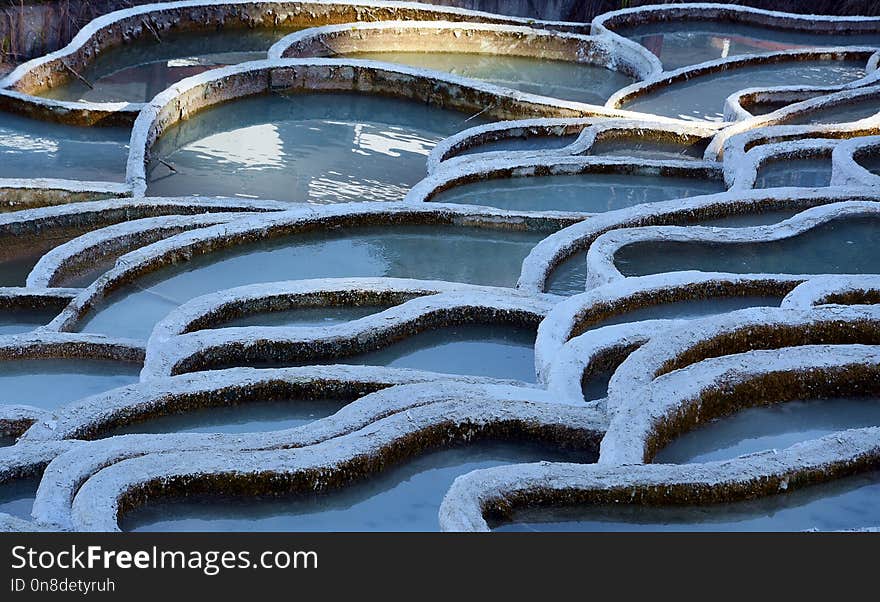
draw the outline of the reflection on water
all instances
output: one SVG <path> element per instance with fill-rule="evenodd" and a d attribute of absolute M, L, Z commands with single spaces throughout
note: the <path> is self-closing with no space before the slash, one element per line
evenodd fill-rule
<path fill-rule="evenodd" d="M 151 152 L 173 166 L 176 171 L 156 160 L 148 166 L 149 194 L 161 196 L 233 196 L 313 203 L 402 200 L 410 187 L 425 176 L 426 157 L 438 141 L 466 127 L 485 123 L 478 118 L 468 120 L 468 115 L 417 102 L 362 94 L 337 93 L 263 95 L 236 100 L 201 112 L 166 131 Z"/>
<path fill-rule="evenodd" d="M 0 111 L 0 178 L 60 178 L 84 181 L 101 181 L 120 182 L 124 181 L 130 131 L 122 127 L 82 127 L 63 125 L 20 116 Z"/>
<path fill-rule="evenodd" d="M 824 274 L 871 274 L 880 271 L 880 230 L 877 218 L 860 217 L 833 220 L 794 237 L 772 242 L 734 244 L 673 242 L 643 242 L 625 246 L 615 256 L 615 264 L 623 274 L 629 276 L 688 270 L 741 273 Z"/>
<path fill-rule="evenodd" d="M 455 75 L 484 81 L 501 86 L 517 89 L 529 93 L 586 103 L 602 105 L 616 91 L 632 83 L 633 78 L 600 66 L 566 61 L 509 56 L 438 52 L 364 52 L 345 55 L 349 58 L 369 59 L 449 72 Z"/>
<path fill-rule="evenodd" d="M 865 100 L 861 100 L 839 105 L 826 107 L 786 120 L 785 124 L 800 125 L 847 123 L 877 115 L 880 111 L 880 101 L 876 96 Z"/>
<path fill-rule="evenodd" d="M 835 432 L 856 428 L 880 426 L 880 400 L 872 398 L 833 398 L 804 401 L 792 401 L 768 406 L 744 409 L 730 416 L 716 420 L 678 437 L 661 450 L 654 459 L 654 463 L 695 463 L 730 459 L 738 456 L 771 449 L 784 449 L 800 442 L 816 439 Z"/>
<path fill-rule="evenodd" d="M 381 276 L 443 280 L 495 286 L 513 286 L 519 276 L 522 260 L 545 233 L 435 226 L 395 226 L 394 228 L 354 227 L 328 232 L 312 232 L 218 251 L 164 268 L 109 296 L 104 304 L 83 327 L 85 331 L 146 339 L 155 324 L 171 310 L 196 296 L 237 286 L 262 282 L 316 278 Z"/>
<path fill-rule="evenodd" d="M 442 499 L 456 477 L 474 470 L 507 464 L 541 461 L 591 462 L 595 459 L 588 454 L 571 452 L 524 443 L 479 442 L 474 444 L 424 454 L 339 490 L 319 495 L 306 494 L 285 498 L 210 499 L 204 498 L 154 503 L 123 516 L 120 525 L 127 531 L 435 531 L 439 529 L 438 514 Z"/>
<path fill-rule="evenodd" d="M 442 192 L 431 199 L 436 202 L 482 205 L 511 210 L 550 210 L 592 212 L 606 212 L 641 204 L 721 192 L 726 188 L 720 180 L 707 178 L 665 177 L 650 175 L 623 175 L 599 173 L 493 179 L 464 184 Z"/>
<path fill-rule="evenodd" d="M 5 360 L 0 363 L 0 404 L 23 404 L 45 409 L 58 408 L 66 403 L 136 382 L 139 376 L 140 366 L 126 363 L 96 360 L 64 359 L 31 359 L 27 360 Z"/>
<path fill-rule="evenodd" d="M 865 65 L 861 61 L 810 60 L 732 67 L 727 71 L 707 73 L 661 87 L 634 98 L 621 108 L 694 121 L 706 120 L 716 122 L 723 121 L 724 100 L 730 95 L 740 90 L 757 87 L 792 86 L 831 86 L 844 84 L 865 76 Z"/>
<path fill-rule="evenodd" d="M 875 33 L 857 34 L 844 33 L 836 34 L 802 31 L 792 31 L 728 22 L 708 22 L 649 23 L 636 26 L 615 28 L 616 32 L 639 43 L 661 59 L 665 70 L 671 70 L 707 61 L 739 55 L 811 48 L 821 46 L 877 46 L 880 42 L 880 34 Z"/>
<path fill-rule="evenodd" d="M 268 49 L 274 42 L 297 29 L 266 30 L 257 28 L 208 31 L 163 33 L 161 43 L 149 37 L 103 52 L 79 73 L 93 86 L 91 88 L 75 77 L 62 86 L 42 92 L 43 96 L 60 100 L 103 102 L 146 102 L 173 84 L 185 78 L 219 67 L 266 58 Z"/>

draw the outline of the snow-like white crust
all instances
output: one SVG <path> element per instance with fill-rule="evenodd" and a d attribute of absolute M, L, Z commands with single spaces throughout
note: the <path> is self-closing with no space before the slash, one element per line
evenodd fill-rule
<path fill-rule="evenodd" d="M 799 159 L 819 159 L 827 161 L 829 167 L 832 162 L 832 152 L 840 142 L 836 140 L 823 138 L 813 139 L 807 139 L 763 145 L 754 147 L 745 154 L 741 163 L 735 166 L 735 170 L 730 186 L 730 190 L 755 189 L 760 170 L 769 164 Z"/>
<path fill-rule="evenodd" d="M 289 490 L 286 480 L 298 475 L 310 481 L 309 488 L 321 489 L 342 486 L 354 477 L 380 469 L 375 460 L 383 457 L 394 463 L 440 445 L 477 440 L 487 436 L 516 436 L 518 431 L 570 443 L 588 449 L 604 429 L 604 423 L 595 410 L 551 403 L 539 391 L 537 399 L 529 389 L 498 388 L 494 385 L 467 386 L 434 382 L 393 387 L 371 395 L 393 411 L 359 429 L 293 449 L 227 449 L 214 445 L 210 454 L 186 451 L 145 455 L 121 461 L 99 471 L 85 481 L 73 501 L 71 521 L 75 530 L 96 531 L 116 531 L 120 498 L 140 487 L 165 488 L 179 478 L 195 478 L 222 475 L 233 480 L 272 475 L 266 482 L 277 491 Z M 314 441 L 313 430 L 331 428 L 332 417 L 300 428 L 300 433 Z M 137 495 L 139 505 L 155 496 Z M 365 409 L 367 397 L 361 400 Z"/>
<path fill-rule="evenodd" d="M 290 281 L 253 285 L 220 291 L 196 298 L 172 311 L 155 327 L 147 344 L 147 354 L 142 379 L 152 378 L 204 369 L 216 362 L 227 363 L 272 355 L 277 361 L 338 358 L 343 364 L 346 356 L 373 349 L 378 346 L 428 330 L 467 323 L 480 323 L 535 327 L 552 307 L 552 297 L 545 295 L 531 295 L 504 288 L 393 278 L 351 278 Z M 329 306 L 336 298 L 340 306 L 369 306 L 391 301 L 393 306 L 355 320 L 330 326 L 312 327 L 222 327 L 223 319 L 298 307 Z M 220 327 L 210 327 L 219 320 Z"/>
<path fill-rule="evenodd" d="M 440 526 L 446 530 L 487 530 L 486 515 L 504 516 L 527 504 L 714 503 L 774 494 L 880 467 L 880 428 L 866 428 L 723 462 L 675 466 L 646 464 L 667 440 L 715 416 L 756 403 L 738 390 L 777 378 L 788 385 L 771 389 L 816 394 L 871 388 L 880 372 L 880 283 L 877 276 L 677 272 L 624 279 L 612 261 L 621 246 L 655 239 L 749 244 L 795 236 L 829 220 L 878 213 L 880 180 L 859 163 L 880 150 L 880 113 L 846 124 L 793 125 L 817 112 L 880 98 L 877 48 L 844 47 L 732 57 L 664 73 L 658 57 L 613 31 L 626 24 L 719 19 L 775 28 L 834 33 L 880 33 L 880 18 L 800 16 L 727 5 L 688 4 L 628 9 L 600 16 L 590 25 L 544 22 L 402 2 L 276 2 L 187 0 L 126 9 L 94 20 L 64 49 L 23 65 L 0 82 L 0 108 L 47 120 L 81 125 L 134 123 L 125 183 L 0 179 L 0 202 L 20 211 L 0 214 L 0 236 L 34 238 L 76 228 L 87 233 L 51 250 L 35 266 L 24 287 L 0 288 L 0 309 L 51 309 L 61 314 L 47 326 L 27 334 L 0 337 L 0 359 L 43 357 L 98 358 L 143 364 L 140 382 L 49 410 L 0 404 L 0 434 L 20 438 L 0 451 L 0 483 L 43 473 L 31 522 L 0 514 L 0 530 L 118 530 L 119 513 L 179 492 L 188 478 L 223 484 L 223 490 L 274 493 L 301 487 L 331 489 L 443 445 L 500 437 L 570 446 L 598 456 L 598 464 L 537 463 L 476 471 L 457 479 L 440 508 Z M 469 128 L 439 143 L 428 157 L 427 176 L 401 203 L 318 206 L 234 199 L 144 198 L 150 147 L 169 127 L 214 104 L 278 90 L 386 94 L 505 121 Z M 205 295 L 178 307 L 156 326 L 148 343 L 71 332 L 115 290 L 170 264 L 252 241 L 296 234 L 307 229 L 407 224 L 446 225 L 548 233 L 526 258 L 516 289 L 390 278 L 325 279 L 258 284 Z M 262 60 L 211 71 L 180 81 L 148 103 L 71 103 L 32 96 L 65 81 L 104 52 L 154 34 L 232 27 L 274 27 L 307 23 L 322 26 L 286 36 Z M 599 170 L 722 178 L 733 189 L 719 194 L 652 203 L 601 214 L 534 210 L 521 212 L 434 202 L 431 197 L 450 186 L 491 178 L 586 173 Z M 536 384 L 422 371 L 340 364 L 289 368 L 204 370 L 274 354 L 294 362 L 336 360 L 430 329 L 467 323 L 536 328 Z M 570 60 L 602 65 L 646 80 L 620 91 L 603 107 L 528 94 L 436 71 L 333 57 L 358 51 L 427 49 Z M 612 108 L 672 83 L 749 65 L 829 58 L 866 60 L 866 77 L 844 86 L 742 89 L 725 100 L 725 123 L 694 123 Z M 195 409 L 263 401 L 266 397 L 354 399 L 336 414 L 301 427 L 266 433 L 108 435 L 129 424 Z M 223 327 L 230 319 L 299 307 L 354 307 L 391 306 L 371 315 L 329 327 Z M 746 296 L 781 298 L 780 307 L 756 307 L 693 319 L 652 319 L 607 325 L 608 318 L 668 303 Z M 828 188 L 751 190 L 762 164 L 801 157 L 831 157 L 832 185 Z M 586 292 L 567 299 L 541 292 L 554 267 L 577 252 L 587 252 Z M 603 141 L 706 147 L 704 156 L 677 159 L 597 154 Z M 682 227 L 705 220 L 775 211 L 802 211 L 776 225 L 745 228 Z M 563 148 L 479 152 L 479 145 L 507 139 L 562 136 L 574 139 Z M 91 261 L 121 254 L 113 268 L 85 289 L 55 288 Z M 606 398 L 584 399 L 583 381 L 613 372 Z M 791 102 L 767 115 L 752 116 L 750 105 Z"/>

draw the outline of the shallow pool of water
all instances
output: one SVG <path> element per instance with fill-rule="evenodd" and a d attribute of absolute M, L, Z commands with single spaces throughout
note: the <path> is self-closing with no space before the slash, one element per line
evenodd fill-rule
<path fill-rule="evenodd" d="M 531 444 L 499 442 L 480 442 L 467 446 L 426 453 L 340 490 L 320 495 L 304 495 L 286 498 L 253 498 L 245 500 L 195 499 L 150 504 L 122 517 L 121 526 L 127 531 L 434 531 L 439 530 L 438 513 L 442 498 L 456 477 L 474 470 L 513 463 L 534 462 L 542 460 L 591 462 L 595 459 L 586 454 L 561 451 Z"/>
<path fill-rule="evenodd" d="M 780 187 L 826 187 L 831 185 L 832 169 L 830 157 L 824 159 L 816 158 L 776 160 L 767 162 L 759 167 L 754 186 L 757 189 Z"/>
<path fill-rule="evenodd" d="M 249 401 L 241 404 L 229 406 L 193 409 L 182 413 L 152 418 L 139 422 L 111 429 L 104 433 L 104 437 L 126 434 L 187 433 L 244 433 L 277 431 L 301 426 L 333 414 L 346 405 L 349 401 L 334 399 L 294 399 L 281 401 Z"/>
<path fill-rule="evenodd" d="M 64 125 L 36 120 L 0 111 L 0 178 L 58 178 L 85 181 L 99 181 L 124 182 L 130 130 L 122 127 L 81 127 Z"/>
<path fill-rule="evenodd" d="M 303 307 L 280 311 L 258 313 L 234 319 L 214 325 L 210 328 L 244 327 L 253 326 L 302 327 L 330 326 L 351 321 L 380 312 L 389 306 L 358 306 L 356 307 Z"/>
<path fill-rule="evenodd" d="M 804 401 L 795 401 L 760 407 L 744 409 L 730 416 L 716 420 L 678 437 L 661 450 L 654 459 L 654 463 L 695 463 L 729 459 L 756 452 L 775 449 L 780 450 L 800 442 L 820 438 L 826 435 L 847 429 L 880 426 L 880 400 L 871 398 L 835 398 Z"/>
<path fill-rule="evenodd" d="M 31 513 L 37 490 L 39 483 L 39 478 L 23 478 L 0 484 L 0 513 L 5 513 L 26 520 L 32 520 Z"/>
<path fill-rule="evenodd" d="M 794 117 L 785 121 L 785 124 L 798 125 L 810 125 L 830 123 L 848 123 L 876 115 L 880 112 L 880 100 L 875 97 L 844 104 L 836 105 L 816 110 L 804 115 Z"/>
<path fill-rule="evenodd" d="M 633 78 L 600 66 L 566 61 L 509 56 L 443 52 L 370 52 L 349 54 L 347 58 L 367 59 L 395 63 L 447 72 L 460 76 L 479 80 L 529 93 L 586 103 L 602 105 L 616 91 L 634 82 Z"/>
<path fill-rule="evenodd" d="M 880 175 L 880 153 L 876 153 L 874 154 L 858 158 L 857 162 L 875 175 Z"/>
<path fill-rule="evenodd" d="M 771 496 L 750 501 L 695 507 L 675 507 L 605 506 L 577 509 L 547 509 L 523 511 L 515 514 L 512 523 L 501 525 L 497 531 L 760 531 L 843 530 L 877 526 L 880 522 L 880 504 L 876 504 L 880 491 L 880 471 L 846 478 L 831 483 L 812 486 L 782 495 Z"/>
<path fill-rule="evenodd" d="M 661 59 L 666 70 L 671 70 L 686 66 L 736 55 L 762 53 L 822 46 L 880 46 L 880 34 L 825 34 L 816 32 L 783 30 L 730 22 L 677 21 L 665 23 L 648 23 L 636 26 L 615 28 L 616 32 L 641 44 Z"/>
<path fill-rule="evenodd" d="M 724 101 L 730 95 L 745 88 L 784 86 L 830 86 L 841 85 L 865 76 L 865 64 L 856 61 L 812 60 L 732 67 L 726 71 L 708 73 L 660 87 L 635 98 L 623 105 L 623 109 L 694 121 L 704 121 L 723 122 Z"/>
<path fill-rule="evenodd" d="M 535 330 L 505 326 L 473 325 L 446 327 L 419 333 L 378 350 L 366 353 L 314 362 L 305 360 L 302 364 L 318 363 L 372 365 L 414 369 L 446 373 L 519 380 L 529 382 L 535 382 L 535 360 L 534 356 Z"/>
<path fill-rule="evenodd" d="M 337 93 L 262 95 L 231 101 L 199 113 L 167 130 L 152 149 L 153 160 L 148 167 L 148 194 L 160 196 L 231 196 L 322 204 L 344 202 L 402 200 L 409 188 L 425 176 L 427 155 L 438 141 L 462 129 L 485 122 L 477 118 L 467 122 L 468 115 L 417 102 L 365 94 Z"/>
<path fill-rule="evenodd" d="M 222 250 L 164 268 L 111 295 L 83 327 L 83 331 L 146 339 L 155 324 L 171 310 L 194 297 L 211 292 L 253 283 L 313 278 L 381 276 L 443 280 L 497 286 L 513 286 L 518 278 L 522 261 L 531 249 L 546 233 L 434 226 L 396 226 L 392 228 L 370 227 L 308 233 Z"/>
<path fill-rule="evenodd" d="M 49 410 L 57 408 L 69 402 L 139 381 L 140 365 L 118 362 L 75 359 L 29 359 L 27 360 L 0 360 L 0 404 L 23 404 Z"/>
<path fill-rule="evenodd" d="M 8 335 L 29 332 L 47 324 L 56 316 L 58 312 L 53 310 L 23 310 L 4 310 L 0 311 L 0 335 Z"/>
<path fill-rule="evenodd" d="M 663 177 L 652 175 L 633 175 L 590 173 L 588 174 L 507 178 L 484 180 L 461 185 L 442 192 L 431 200 L 438 202 L 489 206 L 510 210 L 557 210 L 561 211 L 600 212 L 612 211 L 639 204 L 716 193 L 726 189 L 721 181 L 705 178 Z"/>
<path fill-rule="evenodd" d="M 15 437 L 3 435 L 0 435 L 0 447 L 6 447 L 14 445 L 16 441 Z"/>
<path fill-rule="evenodd" d="M 648 242 L 632 244 L 621 249 L 615 256 L 615 264 L 625 276 L 643 275 L 664 272 L 691 270 L 714 272 L 753 273 L 816 274 L 870 274 L 880 272 L 880 229 L 877 218 L 860 217 L 834 220 L 795 237 L 773 242 L 735 244 L 672 242 Z"/>
<path fill-rule="evenodd" d="M 669 160 L 683 160 L 688 159 L 701 160 L 708 145 L 708 139 L 692 144 L 677 144 L 669 142 L 661 142 L 628 138 L 614 138 L 612 139 L 600 140 L 593 144 L 589 151 L 589 155 L 614 156 L 621 156 L 652 159 Z"/>
<path fill-rule="evenodd" d="M 589 330 L 611 325 L 658 319 L 672 319 L 685 320 L 726 313 L 750 307 L 777 307 L 781 304 L 782 298 L 773 296 L 735 296 L 700 299 L 684 300 L 645 307 L 610 317 L 591 326 Z"/>
<path fill-rule="evenodd" d="M 480 144 L 455 154 L 457 155 L 470 155 L 488 152 L 505 151 L 559 150 L 575 142 L 579 135 L 548 136 L 537 136 L 505 138 Z"/>
<path fill-rule="evenodd" d="M 151 37 L 105 51 L 78 73 L 91 84 L 91 88 L 74 76 L 65 85 L 42 92 L 42 96 L 61 100 L 103 102 L 146 102 L 173 84 L 185 78 L 216 68 L 248 61 L 265 59 L 269 48 L 274 42 L 297 29 L 284 29 L 272 30 L 255 28 L 186 32 L 163 32 L 161 43 Z"/>

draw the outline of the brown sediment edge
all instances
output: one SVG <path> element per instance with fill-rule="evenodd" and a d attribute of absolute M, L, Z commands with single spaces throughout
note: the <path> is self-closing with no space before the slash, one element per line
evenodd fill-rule
<path fill-rule="evenodd" d="M 117 519 L 119 515 L 146 503 L 175 495 L 274 495 L 307 491 L 327 491 L 348 485 L 406 459 L 438 448 L 487 439 L 503 439 L 541 442 L 585 451 L 587 461 L 601 437 L 602 425 L 590 409 L 514 399 L 506 395 L 502 400 L 494 399 L 488 390 L 481 395 L 461 394 L 409 409 L 371 423 L 360 430 L 309 446 L 288 450 L 260 451 L 218 451 L 214 454 L 182 452 L 171 454 L 154 454 L 122 461 L 97 472 L 83 484 L 73 501 L 72 524 L 76 530 L 118 530 Z M 378 394 L 406 393 L 401 388 L 384 390 Z"/>

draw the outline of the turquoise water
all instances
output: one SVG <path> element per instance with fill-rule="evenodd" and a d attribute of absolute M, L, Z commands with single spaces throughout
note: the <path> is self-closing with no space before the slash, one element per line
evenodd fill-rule
<path fill-rule="evenodd" d="M 595 459 L 584 453 L 567 452 L 526 443 L 478 442 L 466 446 L 426 453 L 339 490 L 320 495 L 308 494 L 284 498 L 214 499 L 206 498 L 152 503 L 122 517 L 121 526 L 125 531 L 435 531 L 439 529 L 438 512 L 443 497 L 456 477 L 478 469 L 514 463 L 533 462 L 541 460 L 591 462 Z"/>
<path fill-rule="evenodd" d="M 792 187 L 825 187 L 831 185 L 832 169 L 830 157 L 825 159 L 791 159 L 767 162 L 758 169 L 754 188 Z"/>
<path fill-rule="evenodd" d="M 362 52 L 345 55 L 349 58 L 366 59 L 395 63 L 447 72 L 460 76 L 479 80 L 529 93 L 569 100 L 601 105 L 616 91 L 634 82 L 633 78 L 600 66 L 574 62 L 510 56 L 441 52 Z"/>
<path fill-rule="evenodd" d="M 91 89 L 74 76 L 65 85 L 40 93 L 45 97 L 63 100 L 101 102 L 146 102 L 179 80 L 216 68 L 248 61 L 265 59 L 269 48 L 274 42 L 297 29 L 268 30 L 256 28 L 185 32 L 163 32 L 160 43 L 149 35 L 134 42 L 102 52 L 97 59 L 79 72 L 92 85 Z"/>
<path fill-rule="evenodd" d="M 654 463 L 696 463 L 730 459 L 743 455 L 771 449 L 781 450 L 800 442 L 807 441 L 847 429 L 880 426 L 880 400 L 871 398 L 834 398 L 803 401 L 793 401 L 762 407 L 744 409 L 730 416 L 713 421 L 678 437 L 661 450 L 654 459 Z"/>
<path fill-rule="evenodd" d="M 222 104 L 199 113 L 167 130 L 152 149 L 153 160 L 148 167 L 148 194 L 159 196 L 232 196 L 320 204 L 344 202 L 402 200 L 411 186 L 426 175 L 426 158 L 437 142 L 460 130 L 485 122 L 477 118 L 466 122 L 468 115 L 419 102 L 365 94 L 339 93 L 259 95 Z M 156 158 L 173 166 L 175 172 Z"/>
<path fill-rule="evenodd" d="M 721 181 L 703 178 L 665 177 L 650 175 L 626 175 L 595 173 L 573 175 L 523 177 L 483 180 L 454 187 L 435 196 L 432 201 L 439 202 L 489 206 L 511 210 L 550 210 L 592 212 L 607 212 L 640 204 L 720 192 L 726 189 Z"/>
<path fill-rule="evenodd" d="M 841 479 L 831 483 L 812 486 L 789 493 L 749 501 L 698 507 L 643 507 L 632 505 L 587 507 L 571 509 L 546 509 L 517 512 L 512 523 L 499 526 L 498 531 L 764 531 L 840 530 L 875 527 L 880 523 L 880 504 L 876 504 L 880 489 L 880 471 Z"/>
<path fill-rule="evenodd" d="M 103 433 L 104 437 L 126 434 L 145 433 L 225 433 L 229 434 L 277 431 L 301 426 L 333 414 L 346 405 L 350 401 L 335 399 L 293 399 L 281 401 L 247 401 L 238 405 L 192 409 L 182 413 L 152 418 L 139 422 L 115 428 Z"/>
<path fill-rule="evenodd" d="M 791 31 L 729 22 L 676 21 L 641 24 L 637 26 L 615 28 L 616 32 L 641 44 L 661 59 L 666 70 L 671 70 L 690 65 L 731 56 L 824 46 L 854 46 L 859 45 L 880 46 L 880 33 L 852 34 L 827 34 L 803 31 Z"/>
<path fill-rule="evenodd" d="M 130 130 L 122 127 L 81 127 L 64 125 L 36 120 L 0 111 L 0 178 L 57 178 L 87 181 L 99 181 L 124 182 Z"/>
<path fill-rule="evenodd" d="M 64 359 L 31 359 L 27 360 L 0 360 L 0 404 L 22 404 L 34 406 L 43 409 L 55 409 L 69 402 L 139 381 L 140 365 L 96 360 Z"/>
<path fill-rule="evenodd" d="M 851 82 L 865 76 L 865 65 L 859 61 L 810 60 L 732 67 L 727 71 L 708 73 L 661 87 L 634 98 L 623 105 L 623 109 L 694 121 L 706 121 L 719 122 L 723 121 L 724 100 L 730 95 L 745 88 L 784 86 L 835 86 Z"/>
<path fill-rule="evenodd" d="M 877 218 L 860 217 L 834 220 L 792 238 L 771 242 L 730 244 L 690 242 L 652 242 L 636 243 L 622 248 L 615 256 L 615 265 L 627 276 L 686 270 L 696 270 L 712 272 L 808 274 L 864 274 L 877 273 L 880 268 L 880 230 Z"/>
<path fill-rule="evenodd" d="M 546 233 L 434 226 L 396 226 L 392 228 L 370 227 L 354 227 L 328 232 L 313 232 L 222 250 L 163 268 L 112 294 L 82 327 L 83 331 L 146 339 L 155 324 L 171 310 L 194 297 L 211 292 L 254 283 L 324 277 L 380 276 L 433 279 L 497 286 L 513 286 L 519 276 L 522 259 Z"/>

